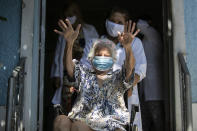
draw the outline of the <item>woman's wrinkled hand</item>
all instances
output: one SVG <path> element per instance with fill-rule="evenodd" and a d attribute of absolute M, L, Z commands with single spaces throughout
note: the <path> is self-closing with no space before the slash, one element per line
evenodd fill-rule
<path fill-rule="evenodd" d="M 56 32 L 58 34 L 63 36 L 67 43 L 71 43 L 73 44 L 76 39 L 77 39 L 81 25 L 81 24 L 78 25 L 76 29 L 77 30 L 74 30 L 69 20 L 67 19 L 66 18 L 65 23 L 63 20 L 59 20 L 58 23 L 59 27 L 63 30 L 61 31 L 55 29 L 54 32 Z"/>
<path fill-rule="evenodd" d="M 137 24 L 133 22 L 133 24 L 131 20 L 129 20 L 129 22 L 128 20 L 124 26 L 124 32 L 120 34 L 119 32 L 118 38 L 119 42 L 123 45 L 124 48 L 127 48 L 129 45 L 129 48 L 132 42 L 136 36 L 140 31 L 139 29 L 134 32 L 136 25 Z"/>

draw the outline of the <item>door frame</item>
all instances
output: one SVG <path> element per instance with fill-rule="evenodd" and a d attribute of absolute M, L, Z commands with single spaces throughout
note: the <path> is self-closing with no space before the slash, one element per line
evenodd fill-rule
<path fill-rule="evenodd" d="M 184 13 L 184 0 L 167 0 L 168 6 L 167 10 L 168 9 L 170 14 L 167 22 L 168 32 L 165 32 L 171 37 L 167 37 L 167 41 L 168 39 L 170 45 L 170 49 L 169 58 L 169 71 L 169 76 L 170 82 L 169 80 L 170 100 L 170 116 L 171 130 L 182 131 L 183 129 L 183 120 L 182 122 L 183 117 L 181 105 L 182 104 L 181 99 L 181 85 L 182 81 L 180 78 L 179 62 L 178 55 L 179 53 L 186 54 L 186 49 L 185 32 Z"/>
<path fill-rule="evenodd" d="M 43 126 L 42 121 L 43 123 L 43 106 L 44 72 L 44 58 L 45 36 L 45 20 L 46 0 L 23 0 L 21 4 L 22 4 L 22 8 L 21 33 L 21 43 L 20 58 L 25 57 L 26 57 L 25 70 L 26 74 L 24 79 L 24 105 L 23 109 L 24 111 L 23 118 L 23 122 L 24 130 L 29 131 L 34 131 L 38 130 L 41 131 Z"/>
<path fill-rule="evenodd" d="M 175 118 L 174 114 L 175 109 L 174 96 L 174 71 L 173 66 L 174 68 L 173 55 L 173 39 L 172 24 L 172 12 L 171 1 L 162 0 L 162 6 L 163 24 L 163 36 L 164 54 L 164 81 L 165 93 L 164 92 L 165 96 L 164 105 L 166 117 L 165 118 L 165 130 L 172 131 L 176 130 L 175 129 L 174 124 L 175 126 Z"/>
<path fill-rule="evenodd" d="M 22 10 L 21 36 L 21 57 L 27 57 L 27 61 L 26 70 L 27 73 L 25 83 L 25 90 L 24 113 L 24 125 L 26 130 L 37 130 L 39 124 L 39 130 L 42 131 L 43 121 L 43 105 L 44 83 L 44 65 L 45 43 L 45 33 L 46 11 L 46 0 L 33 0 L 22 0 L 25 6 Z M 163 0 L 163 31 L 164 43 L 168 43 L 165 48 L 166 50 L 165 58 L 164 59 L 168 61 L 166 68 L 168 74 L 166 74 L 166 82 L 168 87 L 166 101 L 169 106 L 166 110 L 170 115 L 166 120 L 169 127 L 171 131 L 178 130 L 182 130 L 180 98 L 180 89 L 178 65 L 178 59 L 177 55 L 179 51 L 185 52 L 185 44 L 184 17 L 184 13 L 183 0 Z"/>

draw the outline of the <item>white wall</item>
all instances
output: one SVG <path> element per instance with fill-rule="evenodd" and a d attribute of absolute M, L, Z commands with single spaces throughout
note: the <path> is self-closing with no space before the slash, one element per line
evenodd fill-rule
<path fill-rule="evenodd" d="M 172 22 L 173 40 L 173 45 L 174 63 L 174 74 L 175 94 L 174 92 L 175 98 L 175 122 L 175 129 L 176 131 L 180 131 L 182 130 L 181 107 L 180 90 L 180 79 L 179 68 L 178 53 L 180 52 L 185 53 L 185 37 L 184 20 L 184 4 L 183 0 L 171 0 L 172 4 Z"/>

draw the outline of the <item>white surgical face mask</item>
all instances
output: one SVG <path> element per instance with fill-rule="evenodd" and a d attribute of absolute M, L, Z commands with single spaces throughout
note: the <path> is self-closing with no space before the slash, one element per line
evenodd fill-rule
<path fill-rule="evenodd" d="M 72 25 L 76 22 L 77 17 L 75 16 L 71 16 L 73 17 L 67 17 L 67 18 L 70 22 Z"/>
<path fill-rule="evenodd" d="M 118 36 L 118 32 L 121 33 L 123 33 L 124 29 L 124 25 L 114 23 L 114 22 L 107 20 L 106 21 L 106 25 L 105 23 L 106 29 L 109 35 L 113 37 L 117 37 Z"/>

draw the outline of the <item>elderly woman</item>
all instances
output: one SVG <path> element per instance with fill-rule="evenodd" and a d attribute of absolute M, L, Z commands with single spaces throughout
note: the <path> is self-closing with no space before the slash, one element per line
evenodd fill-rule
<path fill-rule="evenodd" d="M 54 30 L 58 34 L 63 36 L 67 43 L 64 51 L 64 66 L 70 80 L 74 81 L 78 86 L 78 90 L 79 94 L 75 104 L 70 113 L 66 116 L 61 115 L 57 117 L 54 123 L 54 131 L 89 131 L 93 130 L 100 131 L 108 131 L 121 130 L 125 131 L 125 126 L 130 122 L 129 113 L 125 106 L 123 96 L 125 91 L 133 87 L 133 71 L 135 63 L 135 60 L 130 44 L 138 33 L 140 31 L 138 30 L 134 33 L 135 24 L 128 22 L 125 24 L 125 28 L 123 33 L 119 35 L 119 39 L 121 43 L 125 50 L 126 56 L 125 63 L 121 70 L 118 70 L 112 73 L 112 67 L 116 59 L 115 46 L 113 42 L 109 40 L 101 40 L 103 39 L 97 41 L 89 55 L 92 65 L 93 69 L 90 69 L 78 63 L 74 63 L 72 60 L 72 52 L 73 44 L 77 37 L 80 29 L 80 25 L 77 26 L 76 30 L 73 30 L 72 26 L 67 18 L 64 23 L 61 19 L 58 23 L 62 31 Z"/>
<path fill-rule="evenodd" d="M 139 101 L 137 83 L 140 81 L 146 76 L 146 67 L 147 65 L 146 58 L 141 40 L 139 38 L 135 37 L 133 41 L 130 44 L 131 49 L 132 47 L 133 54 L 136 60 L 135 62 L 135 66 L 133 90 L 128 90 L 128 101 L 124 101 L 129 104 L 128 105 L 128 109 L 131 114 L 131 110 L 133 107 L 133 105 L 137 105 L 139 108 L 139 112 L 136 112 L 135 118 L 133 124 L 137 126 L 139 131 L 142 131 L 141 113 L 140 109 L 140 105 Z M 118 32 L 122 33 L 123 32 L 125 27 L 124 26 L 129 19 L 129 15 L 127 11 L 123 9 L 119 8 L 113 8 L 109 14 L 106 20 L 105 25 L 107 33 L 106 35 L 102 36 L 102 38 L 104 38 L 108 39 L 112 41 L 116 44 L 116 53 L 117 51 L 116 57 L 117 59 L 113 66 L 113 71 L 121 69 L 123 64 L 124 64 L 125 58 L 126 60 L 125 50 L 121 45 L 121 43 L 118 38 Z M 91 63 L 88 59 L 88 55 L 91 48 L 94 40 L 93 40 L 86 44 L 86 45 L 84 49 L 84 53 L 82 59 L 79 61 L 91 68 Z M 125 97 L 126 99 L 126 94 Z"/>

